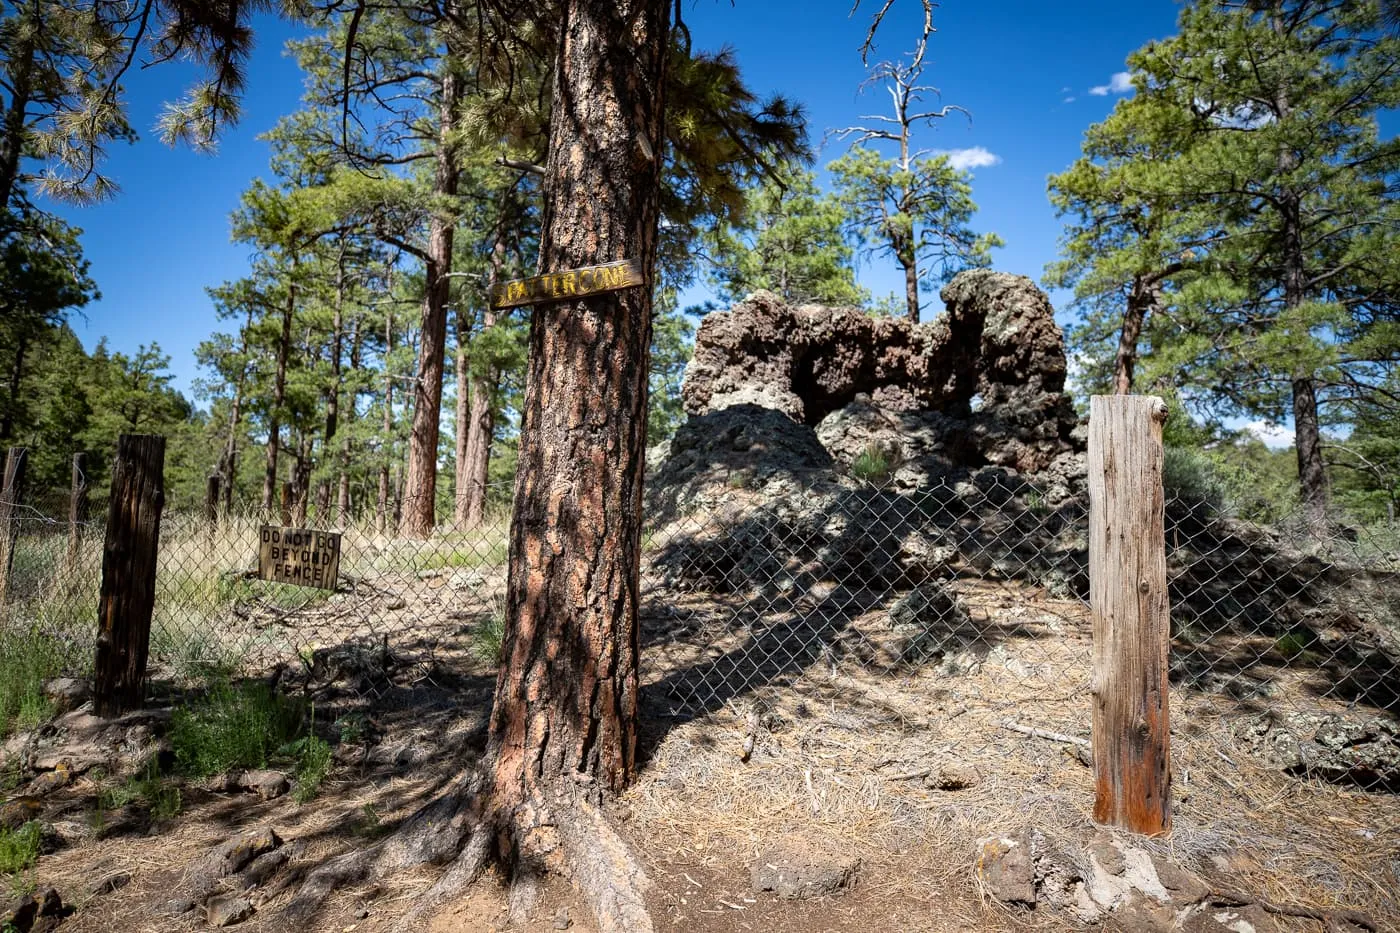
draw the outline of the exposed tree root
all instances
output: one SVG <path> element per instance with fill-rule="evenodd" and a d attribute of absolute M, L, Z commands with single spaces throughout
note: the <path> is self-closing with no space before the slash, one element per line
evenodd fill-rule
<path fill-rule="evenodd" d="M 1237 891 L 1220 889 L 1209 892 L 1202 901 L 1213 906 L 1244 907 L 1254 905 L 1271 914 L 1288 917 L 1317 920 L 1323 923 L 1327 933 L 1354 933 L 1359 930 L 1368 933 L 1379 933 L 1381 927 L 1368 915 L 1356 910 L 1310 908 L 1277 904 L 1262 898 L 1247 895 Z"/>
<path fill-rule="evenodd" d="M 520 889 L 511 893 L 515 911 L 528 911 L 539 879 L 547 871 L 568 878 L 591 906 L 600 929 L 614 933 L 655 933 L 645 899 L 651 884 L 629 844 L 616 832 L 602 811 L 571 788 L 556 795 L 552 807 L 537 796 L 491 818 L 483 814 L 482 778 L 472 775 L 415 813 L 395 832 L 371 847 L 337 856 L 312 871 L 280 916 L 289 927 L 307 923 L 332 893 L 343 886 L 383 880 L 391 874 L 427 864 L 450 864 L 444 874 L 418 898 L 403 925 L 419 929 L 441 905 L 463 894 L 480 877 L 492 856 L 513 852 L 506 867 Z"/>
<path fill-rule="evenodd" d="M 303 924 L 311 918 L 334 891 L 342 886 L 386 878 L 390 874 L 426 864 L 443 864 L 458 858 L 467 840 L 487 835 L 481 831 L 481 819 L 475 808 L 481 779 L 473 773 L 460 781 L 440 798 L 422 807 L 395 832 L 369 848 L 349 852 L 331 859 L 310 873 L 297 893 L 280 913 L 289 926 Z"/>
<path fill-rule="evenodd" d="M 654 928 L 644 900 L 651 884 L 631 847 L 613 828 L 602 812 L 592 804 L 577 800 L 559 821 L 558 826 L 572 881 L 592 906 L 600 929 L 628 933 L 652 933 Z"/>

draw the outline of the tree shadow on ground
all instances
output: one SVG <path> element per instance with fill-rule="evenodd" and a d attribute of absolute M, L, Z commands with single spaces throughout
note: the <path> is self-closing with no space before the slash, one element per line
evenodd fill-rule
<path fill-rule="evenodd" d="M 1310 695 L 1400 715 L 1400 576 L 1390 559 L 1379 553 L 1369 556 L 1334 542 L 1302 541 L 1273 529 L 1224 516 L 1205 505 L 1173 501 L 1167 511 L 1167 536 L 1173 630 L 1173 681 L 1178 684 L 1234 697 L 1244 712 L 1267 712 L 1280 681 L 1291 672 L 1299 674 Z"/>
<path fill-rule="evenodd" d="M 968 581 L 1018 581 L 1062 596 L 1088 599 L 1087 505 L 1074 497 L 1050 506 L 1038 490 L 1009 471 L 984 468 L 918 492 L 806 482 L 783 498 L 760 500 L 731 483 L 726 505 L 691 518 L 673 518 L 653 531 L 654 548 L 644 564 L 643 643 L 665 672 L 642 688 L 647 714 L 673 726 L 715 711 L 756 690 L 787 684 L 818 666 L 858 665 L 868 672 L 896 675 L 953 659 L 971 647 L 984 652 L 1008 640 L 1045 637 L 1046 632 L 1014 622 L 1015 612 L 971 616 L 929 594 Z M 1244 715 L 1268 710 L 1279 680 L 1292 672 L 1311 696 L 1400 713 L 1400 574 L 1320 550 L 1303 551 L 1269 530 L 1175 501 L 1168 510 L 1169 587 L 1173 617 L 1172 682 L 1178 687 L 1232 697 Z M 650 729 L 642 754 L 649 755 L 668 730 Z"/>
<path fill-rule="evenodd" d="M 763 500 L 736 488 L 726 507 L 688 518 L 675 516 L 656 530 L 645 566 L 642 635 L 650 663 L 662 665 L 665 672 L 642 688 L 647 713 L 676 724 L 716 711 L 744 694 L 789 683 L 810 670 L 853 665 L 872 673 L 894 676 L 932 666 L 951 669 L 974 664 L 1009 638 L 1042 638 L 1045 632 L 1013 615 L 971 611 L 954 592 L 958 580 L 1024 581 L 1068 595 L 1088 591 L 1084 549 L 1065 545 L 1064 539 L 1082 520 L 1082 507 L 1071 499 L 1054 508 L 1011 471 L 986 468 L 955 475 L 932 489 L 899 491 L 874 484 L 804 483 L 782 498 Z M 644 756 L 664 737 L 649 729 Z"/>

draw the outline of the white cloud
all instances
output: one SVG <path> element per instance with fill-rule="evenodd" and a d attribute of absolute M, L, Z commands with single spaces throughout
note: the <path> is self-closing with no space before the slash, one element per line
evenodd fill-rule
<path fill-rule="evenodd" d="M 947 156 L 950 166 L 960 171 L 992 166 L 1000 164 L 1002 160 L 999 156 L 980 146 L 968 148 L 947 150 L 935 150 L 935 154 Z"/>
<path fill-rule="evenodd" d="M 1130 72 L 1119 72 L 1112 74 L 1109 84 L 1092 87 L 1088 92 L 1093 96 L 1106 96 L 1110 94 L 1124 94 L 1130 92 L 1133 88 Z"/>
<path fill-rule="evenodd" d="M 1076 101 L 1076 97 L 1072 96 L 1068 96 L 1063 99 L 1063 104 L 1071 104 Z"/>
<path fill-rule="evenodd" d="M 1281 449 L 1293 446 L 1295 439 L 1294 431 L 1281 425 L 1263 420 L 1256 420 L 1246 424 L 1244 428 L 1247 433 L 1251 434 L 1260 440 L 1268 447 L 1272 449 Z"/>

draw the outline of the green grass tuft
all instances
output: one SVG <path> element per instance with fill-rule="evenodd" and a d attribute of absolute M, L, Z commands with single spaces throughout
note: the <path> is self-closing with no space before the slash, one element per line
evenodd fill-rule
<path fill-rule="evenodd" d="M 41 823 L 29 821 L 13 831 L 0 826 L 0 875 L 11 875 L 19 873 L 32 866 L 38 858 L 42 833 Z"/>
<path fill-rule="evenodd" d="M 235 768 L 263 768 L 277 751 L 298 737 L 305 718 L 305 709 L 302 704 L 275 692 L 264 684 L 257 683 L 235 686 L 220 681 L 208 695 L 185 708 L 177 709 L 172 719 L 170 735 L 178 771 L 192 777 L 203 778 Z"/>
<path fill-rule="evenodd" d="M 154 758 L 141 774 L 131 776 L 125 783 L 103 789 L 98 795 L 97 804 L 99 812 L 119 809 L 135 802 L 144 804 L 154 822 L 172 819 L 181 812 L 183 804 L 180 788 L 169 783 L 162 777 Z"/>
<path fill-rule="evenodd" d="M 34 632 L 8 632 L 0 636 L 0 739 L 7 736 L 13 731 L 31 728 L 48 719 L 53 708 L 42 690 L 45 681 L 63 672 L 67 653 L 57 641 Z"/>
<path fill-rule="evenodd" d="M 892 473 L 892 465 L 890 460 L 877 444 L 871 443 L 866 446 L 857 456 L 852 463 L 850 470 L 852 476 L 863 481 L 873 483 L 882 483 L 887 481 Z"/>
<path fill-rule="evenodd" d="M 332 760 L 332 750 L 330 744 L 315 735 L 309 735 L 294 743 L 294 752 L 296 759 L 294 799 L 299 803 L 305 803 L 316 797 L 330 769 Z"/>
<path fill-rule="evenodd" d="M 502 656 L 505 628 L 505 607 L 498 604 L 491 613 L 480 618 L 471 635 L 472 644 L 471 651 L 479 659 L 493 666 L 499 666 Z"/>

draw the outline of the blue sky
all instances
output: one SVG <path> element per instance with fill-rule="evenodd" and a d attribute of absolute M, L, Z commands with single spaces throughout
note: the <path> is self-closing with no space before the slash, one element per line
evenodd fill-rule
<path fill-rule="evenodd" d="M 1038 278 L 1054 257 L 1061 226 L 1045 196 L 1046 177 L 1076 159 L 1084 129 L 1108 114 L 1121 91 L 1125 56 L 1149 40 L 1172 35 L 1179 5 L 1171 0 L 1137 0 L 1133 3 L 947 0 L 937 10 L 925 78 L 942 91 L 942 100 L 971 110 L 971 122 L 954 113 L 917 141 L 924 148 L 960 151 L 976 165 L 973 192 L 980 209 L 974 226 L 999 233 L 1008 245 L 995 255 L 995 268 Z M 192 351 L 220 325 L 203 288 L 246 273 L 248 250 L 229 241 L 229 215 L 252 178 L 267 175 L 268 148 L 257 137 L 299 104 L 301 74 L 281 50 L 293 27 L 268 17 L 257 22 L 258 49 L 250 66 L 244 117 L 212 156 L 163 146 L 151 130 L 163 101 L 178 97 L 193 72 L 175 64 L 140 72 L 128 80 L 133 122 L 143 138 L 133 146 L 113 147 L 106 169 L 122 188 L 115 200 L 92 207 L 59 207 L 59 212 L 85 231 L 82 243 L 103 298 L 89 305 L 73 325 L 89 349 L 105 334 L 113 348 L 126 351 L 156 341 L 171 357 L 177 386 L 188 393 L 198 372 Z M 733 0 L 684 0 L 684 15 L 697 49 L 733 46 L 751 87 L 762 94 L 780 92 L 805 104 L 814 144 L 827 132 L 884 108 L 883 91 L 857 92 L 866 75 L 858 50 L 877 0 L 866 0 L 854 18 L 848 0 Z M 896 56 L 912 47 L 919 27 L 919 0 L 899 0 L 879 35 L 875 59 Z M 887 259 L 863 262 L 860 280 L 878 295 L 900 290 L 900 278 Z M 838 157 L 845 148 L 833 140 L 818 154 L 818 168 Z"/>

